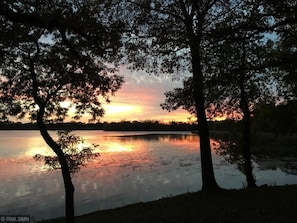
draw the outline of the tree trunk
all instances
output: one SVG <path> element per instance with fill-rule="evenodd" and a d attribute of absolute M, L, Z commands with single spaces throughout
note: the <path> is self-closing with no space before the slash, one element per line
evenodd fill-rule
<path fill-rule="evenodd" d="M 219 190 L 220 188 L 217 183 L 215 179 L 213 168 L 212 157 L 211 153 L 210 140 L 208 125 L 206 117 L 205 108 L 205 104 L 203 90 L 203 84 L 204 86 L 203 79 L 202 70 L 200 62 L 200 56 L 198 52 L 192 52 L 192 60 L 193 74 L 193 78 L 194 98 L 198 121 L 198 128 L 200 139 L 200 153 L 201 159 L 202 181 L 202 191 L 206 192 L 210 192 Z"/>
<path fill-rule="evenodd" d="M 250 134 L 251 116 L 248 103 L 244 85 L 245 75 L 245 71 L 244 66 L 240 71 L 240 80 L 239 78 L 240 84 L 240 97 L 241 99 L 240 104 L 243 114 L 243 136 L 242 149 L 244 161 L 244 172 L 246 176 L 247 183 L 247 187 L 251 188 L 257 186 L 255 182 L 255 179 L 253 175 L 253 170 L 251 161 L 250 140 Z"/>
<path fill-rule="evenodd" d="M 72 182 L 70 173 L 68 169 L 68 164 L 66 168 L 65 165 L 62 169 L 62 173 L 64 182 L 65 194 L 65 222 L 68 223 L 74 223 L 74 190 L 75 192 L 74 186 Z"/>
<path fill-rule="evenodd" d="M 54 151 L 58 158 L 61 168 L 64 183 L 65 193 L 65 223 L 74 223 L 74 186 L 72 182 L 70 170 L 69 169 L 67 160 L 61 148 L 53 139 L 49 134 L 43 119 L 44 119 L 45 110 L 46 102 L 38 96 L 38 87 L 37 76 L 35 70 L 35 63 L 38 57 L 39 51 L 39 47 L 38 42 L 36 39 L 37 52 L 32 59 L 30 57 L 30 72 L 32 80 L 32 92 L 34 99 L 35 103 L 39 106 L 39 110 L 37 113 L 37 124 L 39 128 L 40 133 L 44 140 L 50 148 Z"/>
<path fill-rule="evenodd" d="M 65 222 L 68 223 L 74 223 L 74 186 L 72 182 L 71 175 L 68 165 L 67 160 L 63 152 L 60 147 L 52 138 L 49 134 L 46 127 L 45 123 L 43 121 L 43 113 L 41 108 L 38 114 L 37 123 L 41 134 L 44 140 L 55 153 L 57 156 L 59 160 L 59 162 L 61 166 L 61 170 L 63 178 L 65 193 Z"/>
<path fill-rule="evenodd" d="M 244 169 L 246 177 L 247 183 L 247 187 L 251 188 L 257 186 L 255 182 L 255 179 L 253 175 L 253 170 L 251 161 L 250 142 L 250 112 L 248 111 L 249 112 L 244 112 L 243 123 L 244 121 L 243 132 L 243 149 L 244 165 Z"/>

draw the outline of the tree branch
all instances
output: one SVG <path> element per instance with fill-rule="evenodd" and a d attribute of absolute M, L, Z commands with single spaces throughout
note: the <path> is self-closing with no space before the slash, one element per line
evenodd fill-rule
<path fill-rule="evenodd" d="M 67 30 L 77 34 L 81 36 L 82 37 L 89 38 L 88 34 L 83 31 L 83 27 L 78 25 L 79 24 L 71 24 L 66 22 L 68 21 L 61 21 L 62 18 L 46 15 L 41 16 L 36 13 L 27 13 L 29 14 L 24 13 L 16 12 L 3 5 L 0 5 L 0 14 L 8 20 L 18 23 L 30 25 L 35 27 L 42 28 L 52 31 L 56 29 L 60 31 L 61 30 Z M 97 28 L 104 30 L 105 30 L 103 26 L 101 24 L 101 26 Z"/>
<path fill-rule="evenodd" d="M 29 50 L 29 57 L 28 55 L 30 62 L 30 66 L 29 64 L 30 69 L 30 73 L 32 81 L 32 92 L 34 100 L 39 107 L 44 107 L 45 103 L 45 102 L 41 101 L 43 100 L 38 96 L 38 89 L 37 76 L 35 70 L 35 63 L 38 57 L 40 50 L 39 45 L 37 40 L 35 40 L 34 43 L 36 44 L 37 50 L 37 51 L 33 57 L 32 59 L 30 55 L 31 52 Z M 33 49 L 33 46 L 32 47 Z"/>
<path fill-rule="evenodd" d="M 177 19 L 182 21 L 185 19 L 183 18 L 179 15 L 166 10 L 161 9 L 157 9 L 149 7 L 139 3 L 133 1 L 127 0 L 127 2 L 133 5 L 135 5 L 144 9 L 147 9 L 151 11 L 160 12 L 164 14 L 166 14 L 172 16 Z"/>

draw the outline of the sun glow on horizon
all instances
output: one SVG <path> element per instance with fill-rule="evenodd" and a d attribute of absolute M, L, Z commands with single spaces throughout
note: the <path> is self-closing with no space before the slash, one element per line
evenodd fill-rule
<path fill-rule="evenodd" d="M 140 106 L 135 105 L 117 104 L 108 104 L 104 106 L 105 110 L 106 110 L 106 114 L 114 115 L 115 114 L 121 114 L 134 113 L 141 112 L 142 110 Z"/>
<path fill-rule="evenodd" d="M 103 115 L 102 120 L 109 122 L 134 121 L 138 121 L 155 120 L 167 124 L 173 122 L 196 123 L 196 118 L 183 109 L 179 109 L 174 111 L 169 112 L 158 107 L 144 103 L 143 104 L 138 101 L 136 105 L 132 99 L 131 104 L 123 103 L 119 102 L 103 103 L 102 106 L 105 112 L 104 117 Z M 65 121 L 72 121 L 71 117 L 73 117 L 75 113 L 75 107 L 70 105 L 72 104 L 68 101 L 61 102 L 61 107 L 69 108 L 68 116 Z M 222 115 L 224 116 L 218 116 L 211 119 L 214 121 L 223 121 L 227 119 L 227 115 Z M 86 122 L 90 119 L 90 114 L 86 114 L 82 117 L 81 121 Z"/>
<path fill-rule="evenodd" d="M 224 116 L 218 116 L 213 119 L 213 121 L 223 121 L 227 119 L 227 115 L 222 115 Z"/>

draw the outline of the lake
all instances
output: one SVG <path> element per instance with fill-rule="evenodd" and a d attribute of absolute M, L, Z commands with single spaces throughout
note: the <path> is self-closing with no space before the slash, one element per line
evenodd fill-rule
<path fill-rule="evenodd" d="M 84 138 L 86 143 L 98 144 L 97 150 L 102 155 L 91 162 L 72 178 L 76 189 L 75 194 L 75 204 L 76 216 L 94 211 L 118 207 L 143 201 L 143 202 L 184 193 L 197 191 L 201 189 L 201 176 L 199 144 L 199 137 L 189 132 L 109 132 L 97 131 L 74 131 L 73 133 Z M 62 178 L 60 171 L 48 171 L 42 162 L 38 162 L 33 159 L 34 154 L 48 155 L 53 154 L 41 138 L 38 131 L 0 131 L 0 214 L 29 214 L 36 220 L 54 218 L 64 215 L 64 190 Z M 246 184 L 244 175 L 236 167 L 225 162 L 224 158 L 216 155 L 214 149 L 219 143 L 211 139 L 214 170 L 217 181 L 220 186 L 227 189 L 243 188 Z M 297 176 L 292 174 L 280 166 L 274 165 L 272 169 L 266 167 L 272 163 L 268 160 L 261 163 L 254 162 L 256 180 L 258 185 L 266 184 L 271 185 L 297 184 Z M 51 132 L 54 137 L 56 132 Z"/>

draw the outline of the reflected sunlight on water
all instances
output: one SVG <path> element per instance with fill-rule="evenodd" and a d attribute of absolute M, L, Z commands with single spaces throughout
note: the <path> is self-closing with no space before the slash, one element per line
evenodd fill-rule
<path fill-rule="evenodd" d="M 105 148 L 100 149 L 96 150 L 101 153 L 111 153 L 128 152 L 136 152 L 136 147 L 138 146 L 132 145 L 123 145 L 119 143 L 115 142 L 111 142 L 103 145 L 105 145 Z"/>
<path fill-rule="evenodd" d="M 55 153 L 51 150 L 50 150 L 48 146 L 44 145 L 45 146 L 37 146 L 36 148 L 35 144 L 29 144 L 28 147 L 29 149 L 25 152 L 24 156 L 28 157 L 32 157 L 37 154 L 40 154 L 46 156 L 44 155 L 51 156 L 55 155 Z"/>

